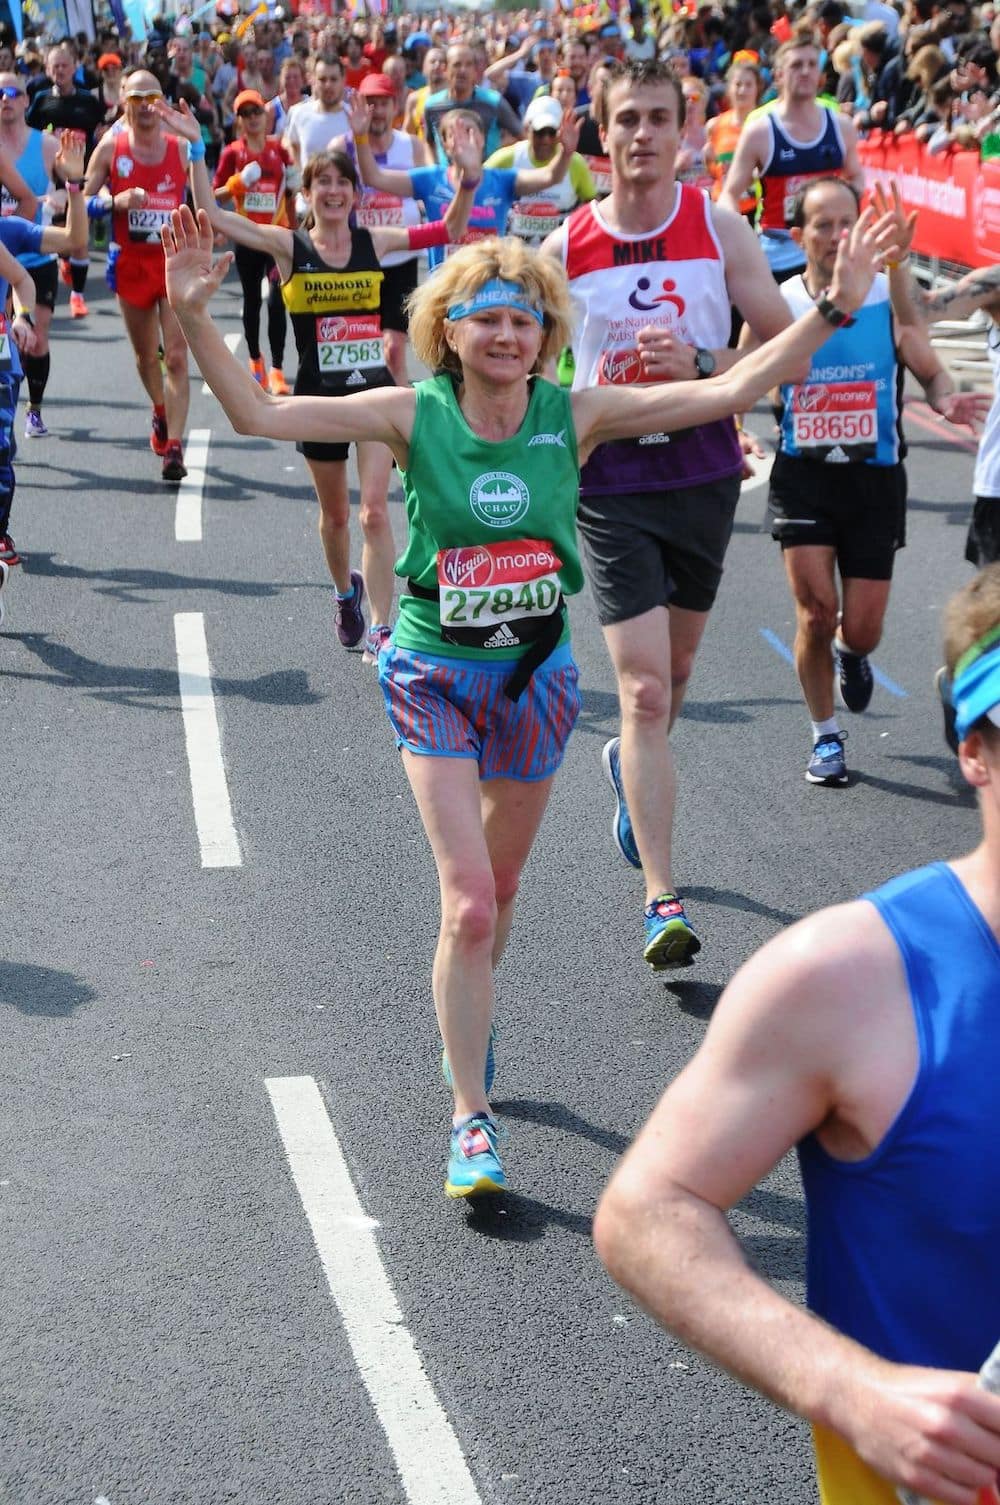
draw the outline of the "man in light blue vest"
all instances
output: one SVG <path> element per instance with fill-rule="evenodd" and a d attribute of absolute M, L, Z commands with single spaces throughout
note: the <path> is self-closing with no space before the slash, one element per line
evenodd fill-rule
<path fill-rule="evenodd" d="M 816 786 L 842 786 L 849 783 L 842 730 L 834 706 L 834 655 L 841 702 L 854 713 L 865 711 L 871 699 L 874 681 L 868 657 L 879 643 L 889 597 L 895 552 L 905 545 L 906 480 L 901 415 L 903 371 L 909 369 L 923 386 L 928 404 L 951 423 L 971 425 L 986 415 L 990 400 L 981 394 L 958 393 L 921 325 L 897 326 L 893 318 L 888 277 L 881 273 L 854 319 L 837 327 L 815 355 L 805 382 L 781 387 L 779 446 L 771 475 L 769 501 L 773 537 L 779 542 L 796 609 L 795 663 L 811 720 L 811 755 L 804 777 Z M 856 190 L 842 178 L 811 179 L 798 196 L 791 213 L 791 234 L 806 256 L 805 272 L 782 283 L 780 290 L 794 317 L 816 304 L 821 310 L 841 235 L 857 221 L 859 208 Z"/>

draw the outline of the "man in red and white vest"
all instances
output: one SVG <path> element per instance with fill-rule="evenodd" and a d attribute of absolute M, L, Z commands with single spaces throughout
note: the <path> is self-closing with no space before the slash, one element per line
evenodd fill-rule
<path fill-rule="evenodd" d="M 668 733 L 678 713 L 721 576 L 739 491 L 743 462 L 735 424 L 726 419 L 686 431 L 600 445 L 582 469 L 579 526 L 598 612 L 617 678 L 622 717 L 621 734 L 605 747 L 604 764 L 618 801 L 614 835 L 623 857 L 645 873 L 644 957 L 655 970 L 688 963 L 701 946 L 675 888 L 671 867 L 675 777 Z M 675 182 L 674 163 L 685 114 L 679 81 L 659 62 L 636 61 L 615 67 L 606 86 L 601 134 L 611 165 L 611 195 L 578 209 L 544 246 L 564 261 L 578 318 L 574 387 L 700 379 L 729 368 L 739 355 L 728 347 L 732 302 L 760 339 L 770 339 L 790 322 L 752 230 L 741 217 L 717 208 L 700 189 Z"/>

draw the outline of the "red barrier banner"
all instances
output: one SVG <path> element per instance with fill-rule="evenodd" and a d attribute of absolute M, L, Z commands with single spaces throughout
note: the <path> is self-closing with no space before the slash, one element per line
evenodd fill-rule
<path fill-rule="evenodd" d="M 1000 262 L 1000 158 L 980 162 L 979 152 L 951 148 L 933 155 L 909 135 L 898 137 L 876 132 L 858 144 L 869 190 L 878 182 L 897 181 L 906 209 L 919 211 L 913 249 L 919 253 L 971 268 Z"/>

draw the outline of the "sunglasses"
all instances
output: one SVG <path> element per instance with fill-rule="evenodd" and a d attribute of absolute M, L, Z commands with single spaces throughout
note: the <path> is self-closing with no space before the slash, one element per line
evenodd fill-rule
<path fill-rule="evenodd" d="M 264 110 L 258 106 L 243 107 L 237 112 L 238 118 L 248 118 L 258 116 L 264 114 Z"/>
<path fill-rule="evenodd" d="M 24 95 L 26 91 L 14 86 L 5 86 L 0 88 L 0 98 L 5 99 L 13 99 Z"/>
<path fill-rule="evenodd" d="M 129 93 L 125 96 L 127 100 L 136 100 L 142 102 L 159 99 L 163 97 L 161 92 L 141 92 L 135 91 Z"/>

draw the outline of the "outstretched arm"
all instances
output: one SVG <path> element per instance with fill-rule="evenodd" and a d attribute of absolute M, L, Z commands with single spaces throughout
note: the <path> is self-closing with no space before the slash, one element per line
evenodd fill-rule
<path fill-rule="evenodd" d="M 334 443 L 367 440 L 388 444 L 400 465 L 406 467 L 415 401 L 413 389 L 392 387 L 345 397 L 272 397 L 261 388 L 228 350 L 208 307 L 231 262 L 231 252 L 212 262 L 213 231 L 207 214 L 200 209 L 197 221 L 186 206 L 171 215 L 171 224 L 163 232 L 168 297 L 201 372 L 220 401 L 236 432 L 277 439 Z"/>
<path fill-rule="evenodd" d="M 563 180 L 578 145 L 582 121 L 571 112 L 565 112 L 560 130 L 560 146 L 552 160 L 543 167 L 522 169 L 516 174 L 516 193 L 519 198 L 545 192 Z"/>
<path fill-rule="evenodd" d="M 775 938 L 736 975 L 717 1007 L 703 1045 L 663 1097 L 617 1170 L 599 1206 L 594 1230 L 598 1253 L 613 1275 L 661 1325 L 778 1404 L 839 1434 L 877 1474 L 947 1505 L 976 1505 L 977 1489 L 993 1485 L 1000 1462 L 1000 1400 L 977 1389 L 973 1374 L 889 1363 L 783 1297 L 749 1266 L 727 1223 L 725 1212 L 756 1185 L 801 1138 L 836 1117 L 873 1149 L 889 1127 L 898 1105 L 880 1101 L 877 1111 L 859 1088 L 865 1074 L 857 1062 L 872 1023 L 873 1000 L 907 998 L 899 952 L 873 906 L 857 902 L 812 917 Z M 892 1095 L 905 1101 L 920 1055 L 914 1034 L 909 1049 L 900 1037 Z M 898 1015 L 910 1021 L 911 1009 L 901 1001 Z M 846 933 L 853 937 L 849 956 L 842 943 Z M 995 1335 L 983 1333 L 984 1355 Z"/>
<path fill-rule="evenodd" d="M 574 393 L 572 399 L 582 459 L 600 442 L 662 431 L 674 431 L 746 411 L 772 387 L 784 381 L 800 379 L 813 353 L 831 334 L 831 324 L 814 308 L 809 310 L 784 331 L 741 360 L 723 375 L 703 382 L 686 382 L 617 388 L 611 385 Z M 873 210 L 866 210 L 839 248 L 829 298 L 837 309 L 849 315 L 862 305 L 883 257 L 894 253 L 892 214 L 875 222 Z"/>
<path fill-rule="evenodd" d="M 934 349 L 926 329 L 922 324 L 903 326 L 897 330 L 897 344 L 901 361 L 912 372 L 923 388 L 929 406 L 948 421 L 958 425 L 968 426 L 974 430 L 987 416 L 993 400 L 990 394 L 956 391 L 953 380 Z"/>
<path fill-rule="evenodd" d="M 236 243 L 265 253 L 273 257 L 283 280 L 290 276 L 292 260 L 292 232 L 284 226 L 258 224 L 247 217 L 221 208 L 215 197 L 203 155 L 198 149 L 201 137 L 199 124 L 184 100 L 177 109 L 161 99 L 156 102 L 156 110 L 165 126 L 195 149 L 195 154 L 189 161 L 192 197 L 196 210 L 205 212 L 215 230 Z"/>
<path fill-rule="evenodd" d="M 51 225 L 42 230 L 41 245 L 43 252 L 85 256 L 87 251 L 88 227 L 85 195 L 79 186 L 84 176 L 84 154 L 86 138 L 83 132 L 64 130 L 59 135 L 59 149 L 53 164 L 67 188 L 67 222 L 65 227 Z"/>
<path fill-rule="evenodd" d="M 401 197 L 412 197 L 412 181 L 409 173 L 399 169 L 387 169 L 379 166 L 369 144 L 368 133 L 370 122 L 370 111 L 362 95 L 355 93 L 344 105 L 350 123 L 361 176 L 365 184 L 381 191 Z"/>

